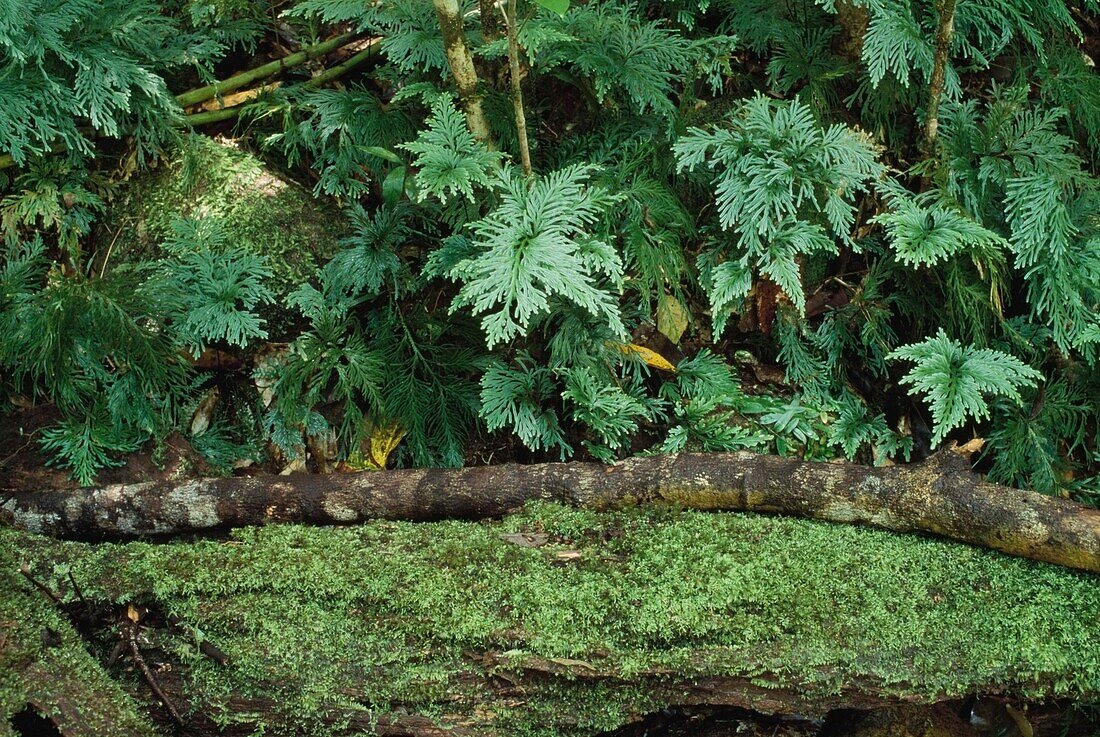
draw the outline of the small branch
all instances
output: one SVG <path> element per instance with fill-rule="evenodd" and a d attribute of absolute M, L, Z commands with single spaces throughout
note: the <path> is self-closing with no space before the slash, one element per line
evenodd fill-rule
<path fill-rule="evenodd" d="M 525 176 L 530 177 L 532 173 L 532 168 L 522 92 L 518 37 L 516 0 L 508 0 L 508 10 L 505 18 L 508 40 L 508 53 L 512 94 L 516 129 L 521 162 Z"/>
<path fill-rule="evenodd" d="M 177 627 L 185 631 L 196 643 L 201 653 L 223 666 L 229 664 L 229 657 L 223 651 L 208 640 L 197 633 L 194 628 L 187 624 L 177 616 L 173 615 L 168 615 L 167 620 L 172 626 Z"/>
<path fill-rule="evenodd" d="M 939 22 L 935 42 L 933 66 L 929 90 L 929 100 L 923 136 L 923 148 L 926 156 L 932 155 L 938 131 L 938 111 L 942 96 L 951 41 L 954 33 L 954 23 L 957 0 L 936 0 Z M 930 184 L 931 176 L 927 170 L 922 178 L 921 191 L 926 190 Z"/>
<path fill-rule="evenodd" d="M 20 567 L 20 572 L 33 586 L 47 597 L 54 604 L 60 606 L 62 603 L 58 596 L 33 576 L 28 566 L 25 564 Z"/>
<path fill-rule="evenodd" d="M 180 107 L 187 107 L 247 86 L 253 82 L 278 73 L 324 55 L 342 46 L 356 38 L 356 34 L 349 33 L 338 36 L 295 53 L 218 82 L 180 94 L 175 98 Z"/>
<path fill-rule="evenodd" d="M 154 694 L 162 703 L 173 721 L 180 726 L 185 726 L 185 722 L 176 709 L 173 703 L 161 688 L 157 680 L 141 655 L 137 640 L 137 634 L 139 626 L 138 622 L 127 620 L 124 625 L 124 633 L 133 661 Z"/>

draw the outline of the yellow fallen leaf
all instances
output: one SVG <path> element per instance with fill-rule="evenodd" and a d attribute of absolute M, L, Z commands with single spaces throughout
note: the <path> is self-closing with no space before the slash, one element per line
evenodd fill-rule
<path fill-rule="evenodd" d="M 675 297 L 667 293 L 662 293 L 658 300 L 657 309 L 657 330 L 669 339 L 672 343 L 677 344 L 688 326 L 688 315 L 682 303 Z"/>
<path fill-rule="evenodd" d="M 387 421 L 373 424 L 366 441 L 360 445 L 365 447 L 365 452 L 357 451 L 350 454 L 344 464 L 347 468 L 357 471 L 385 469 L 390 455 L 399 444 L 405 435 L 405 430 L 396 422 Z"/>
<path fill-rule="evenodd" d="M 647 365 L 657 369 L 672 372 L 676 372 L 676 367 L 661 355 L 654 351 L 645 347 L 634 344 L 611 343 L 610 345 L 628 355 L 632 353 L 639 356 Z"/>

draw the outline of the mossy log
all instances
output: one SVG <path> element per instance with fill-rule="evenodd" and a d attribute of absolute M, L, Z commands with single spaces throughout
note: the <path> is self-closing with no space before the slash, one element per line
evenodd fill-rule
<path fill-rule="evenodd" d="M 577 463 L 406 470 L 347 474 L 208 479 L 178 483 L 153 482 L 74 490 L 5 493 L 0 498 L 0 516 L 18 528 L 64 537 L 91 539 L 204 532 L 275 522 L 346 524 L 372 519 L 435 520 L 499 517 L 533 500 L 553 501 L 596 509 L 609 509 L 644 504 L 669 505 L 693 509 L 765 512 L 868 525 L 898 532 L 927 532 L 1011 554 L 1094 572 L 1100 571 L 1100 511 L 1064 500 L 986 483 L 955 456 L 945 453 L 918 465 L 875 468 L 845 463 L 816 463 L 737 452 L 733 454 L 688 454 L 635 458 L 612 465 Z"/>
<path fill-rule="evenodd" d="M 532 504 L 500 521 L 420 523 L 373 521 L 354 527 L 324 528 L 281 525 L 236 530 L 225 539 L 167 543 L 76 543 L 0 528 L 0 626 L 23 633 L 0 647 L 0 666 L 19 671 L 0 680 L 0 728 L 29 693 L 98 655 L 103 663 L 84 689 L 99 688 L 127 714 L 141 701 L 167 734 L 169 718 L 126 657 L 110 662 L 117 624 L 132 607 L 146 611 L 139 628 L 144 658 L 191 734 L 552 736 L 597 734 L 669 706 L 740 706 L 761 712 L 823 717 L 831 710 L 939 703 L 976 694 L 1012 698 L 1097 700 L 1100 696 L 1100 594 L 1096 576 L 944 541 L 791 518 L 647 508 L 598 513 L 550 504 Z M 73 613 L 98 612 L 105 626 L 82 626 L 84 646 L 69 628 L 51 650 L 36 637 L 44 621 L 60 631 L 68 627 L 46 595 L 11 572 L 21 565 Z M 60 685 L 36 702 L 47 715 L 70 694 Z M 144 734 L 131 713 L 126 728 L 101 734 Z M 224 657 L 204 656 L 199 641 L 214 645 Z"/>

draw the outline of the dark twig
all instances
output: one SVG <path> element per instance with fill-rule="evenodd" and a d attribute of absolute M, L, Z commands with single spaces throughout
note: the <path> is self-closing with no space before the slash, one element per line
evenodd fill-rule
<path fill-rule="evenodd" d="M 184 622 L 178 617 L 174 615 L 168 615 L 167 620 L 170 624 L 183 630 L 194 639 L 202 653 L 216 662 L 220 665 L 226 665 L 229 661 L 229 657 L 216 646 L 204 637 L 199 635 L 194 628 Z"/>
<path fill-rule="evenodd" d="M 51 600 L 56 605 L 61 605 L 62 603 L 58 596 L 33 576 L 28 565 L 24 563 L 20 568 L 20 573 L 41 592 Z"/>
<path fill-rule="evenodd" d="M 182 727 L 185 723 L 172 702 L 164 692 L 142 656 L 138 644 L 137 637 L 139 622 L 128 619 L 124 626 L 124 631 L 133 661 L 140 671 L 153 693 L 162 703 L 172 719 L 176 724 Z"/>

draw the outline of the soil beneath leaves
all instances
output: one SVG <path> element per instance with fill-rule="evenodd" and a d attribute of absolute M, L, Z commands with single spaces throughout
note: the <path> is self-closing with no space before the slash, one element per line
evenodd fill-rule
<path fill-rule="evenodd" d="M 55 406 L 47 404 L 23 408 L 0 418 L 0 491 L 49 490 L 79 488 L 67 469 L 51 465 L 51 456 L 40 447 L 41 432 L 59 421 L 62 417 Z M 120 465 L 103 469 L 97 476 L 96 486 L 159 480 L 181 480 L 209 475 L 205 462 L 183 435 L 174 432 L 165 437 L 158 446 L 151 442 L 137 452 L 128 454 Z"/>

